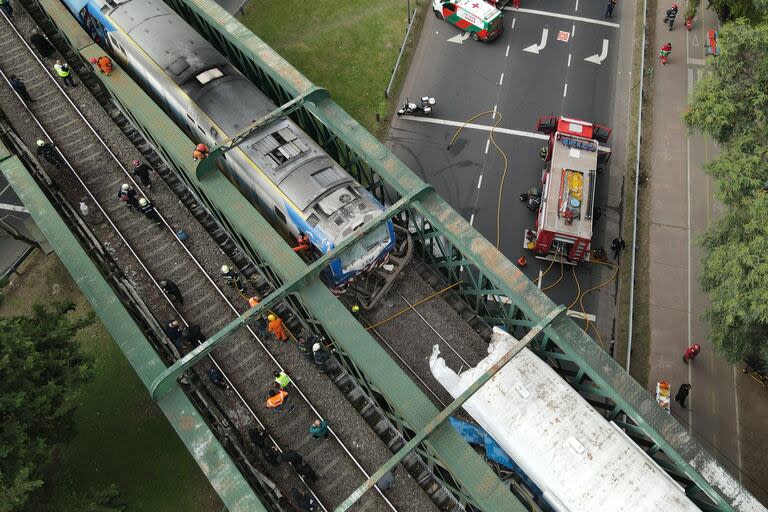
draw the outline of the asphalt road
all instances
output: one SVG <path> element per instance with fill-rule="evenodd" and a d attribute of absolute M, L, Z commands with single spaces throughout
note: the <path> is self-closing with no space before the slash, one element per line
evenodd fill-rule
<path fill-rule="evenodd" d="M 524 230 L 533 225 L 536 216 L 517 199 L 520 193 L 539 183 L 543 166 L 537 155 L 547 137 L 535 132 L 536 122 L 542 115 L 562 115 L 611 126 L 613 117 L 619 24 L 604 18 L 604 2 L 568 0 L 523 0 L 522 10 L 505 10 L 504 34 L 491 44 L 464 39 L 459 29 L 429 14 L 404 86 L 401 100 L 428 95 L 436 97 L 437 103 L 431 117 L 395 119 L 386 143 L 401 160 L 428 182 L 489 241 L 498 243 L 500 250 L 513 261 L 525 253 L 530 263 L 525 271 L 532 279 L 549 266 L 549 262 L 532 259 L 532 253 L 522 249 Z M 488 127 L 499 120 L 488 113 L 472 122 L 480 127 L 464 129 L 450 150 L 445 149 L 460 123 L 482 112 L 495 112 L 503 117 L 493 138 L 509 158 L 505 177 L 503 158 L 489 141 Z M 547 292 L 556 303 L 570 304 L 578 292 L 569 268 L 566 264 L 562 282 Z M 607 246 L 618 231 L 615 226 L 606 228 L 604 219 L 595 225 L 596 246 Z M 576 271 L 582 291 L 595 283 L 598 278 L 591 265 L 581 265 Z M 606 206 L 609 175 L 598 178 L 596 204 Z M 555 264 L 543 281 L 545 287 L 558 279 L 561 266 Z M 588 312 L 594 307 L 594 297 L 585 300 Z M 586 61 L 591 56 L 602 58 L 601 63 Z M 602 232 L 611 231 L 606 245 Z M 524 50 L 532 46 L 538 47 L 538 53 Z"/>

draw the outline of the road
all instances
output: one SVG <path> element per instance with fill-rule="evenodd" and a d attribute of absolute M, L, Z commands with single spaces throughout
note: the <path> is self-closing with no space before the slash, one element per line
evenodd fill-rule
<path fill-rule="evenodd" d="M 714 352 L 708 340 L 709 330 L 702 316 L 707 306 L 707 297 L 699 285 L 702 251 L 696 242 L 719 216 L 724 207 L 714 198 L 716 184 L 703 170 L 704 163 L 717 156 L 717 148 L 709 138 L 696 134 L 690 135 L 680 121 L 693 87 L 706 73 L 703 43 L 708 29 L 717 27 L 717 18 L 707 10 L 700 15 L 690 33 L 679 27 L 670 33 L 660 25 L 666 5 L 659 4 L 656 49 L 668 41 L 672 43 L 673 53 L 669 64 L 663 67 L 654 61 L 654 86 L 665 94 L 654 93 L 652 159 L 649 179 L 651 200 L 649 233 L 651 350 L 649 390 L 661 379 L 669 380 L 675 392 L 681 383 L 690 383 L 692 387 L 686 410 L 674 402 L 672 413 L 725 467 L 763 503 L 768 503 L 768 468 L 764 455 L 768 450 L 768 393 L 741 372 L 742 365 L 732 366 Z M 683 351 L 694 342 L 702 345 L 702 353 L 687 366 L 682 360 Z"/>
<path fill-rule="evenodd" d="M 605 21 L 603 2 L 568 0 L 524 0 L 521 10 L 505 9 L 504 34 L 491 44 L 463 38 L 459 29 L 428 14 L 403 90 L 403 97 L 435 96 L 438 102 L 431 117 L 395 119 L 386 143 L 402 161 L 433 186 L 467 220 L 493 244 L 498 240 L 499 249 L 513 261 L 525 254 L 530 262 L 525 273 L 533 279 L 550 263 L 531 258 L 531 253 L 522 249 L 524 229 L 532 227 L 536 216 L 517 199 L 520 193 L 540 183 L 543 165 L 537 154 L 547 137 L 534 132 L 538 117 L 550 114 L 561 114 L 611 127 L 614 121 L 620 22 L 618 17 Z M 598 179 L 596 203 L 604 213 L 595 226 L 595 246 L 607 246 L 618 233 L 621 171 L 615 177 L 606 172 Z M 571 304 L 578 291 L 567 264 L 562 281 L 547 292 L 556 303 Z M 582 291 L 604 280 L 610 269 L 596 269 L 591 265 L 582 265 L 576 271 Z M 606 287 L 608 310 L 600 331 L 609 337 L 613 312 L 613 287 Z M 472 121 L 478 127 L 464 129 L 449 151 L 445 147 L 462 122 L 482 112 L 491 112 Z M 502 117 L 494 138 L 508 157 L 506 176 L 502 156 L 489 141 L 489 127 L 499 120 L 491 114 Z M 557 282 L 561 267 L 555 264 L 543 281 L 544 288 Z M 598 295 L 591 295 L 585 300 L 587 312 L 595 313 Z"/>

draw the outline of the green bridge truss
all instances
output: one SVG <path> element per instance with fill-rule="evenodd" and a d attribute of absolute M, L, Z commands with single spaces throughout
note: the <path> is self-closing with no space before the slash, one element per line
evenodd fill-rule
<path fill-rule="evenodd" d="M 503 325 L 520 339 L 535 326 L 542 331 L 533 338 L 530 346 L 605 416 L 620 425 L 640 447 L 684 487 L 689 497 L 703 510 L 756 510 L 754 498 L 675 420 L 575 323 L 564 315 L 550 316 L 557 306 L 438 195 L 323 92 L 212 0 L 166 0 L 169 5 L 206 37 L 345 168 L 388 206 L 386 214 L 364 227 L 368 229 L 390 217 L 413 234 L 419 258 L 452 288 L 476 324 Z M 327 257 L 307 266 L 221 173 L 197 169 L 188 156 L 194 144 L 125 73 L 114 73 L 110 78 L 96 74 L 113 101 L 193 191 L 274 286 L 274 292 L 262 302 L 263 307 L 286 298 L 305 323 L 332 340 L 345 367 L 398 428 L 433 471 L 462 503 L 487 511 L 526 510 L 492 470 L 446 423 L 433 424 L 440 412 L 316 276 Z M 178 394 L 175 377 L 252 318 L 251 311 L 213 335 L 208 343 L 168 368 L 155 366 L 152 374 L 142 378 L 161 407 Z M 83 71 L 91 69 L 86 59 L 103 54 L 57 0 L 23 0 L 31 6 L 40 7 L 82 62 Z M 231 510 L 255 510 L 219 479 L 210 480 Z M 266 507 L 277 510 L 263 489 L 255 488 Z M 193 453 L 202 467 L 210 462 L 207 454 Z M 168 416 L 178 431 L 179 418 Z"/>

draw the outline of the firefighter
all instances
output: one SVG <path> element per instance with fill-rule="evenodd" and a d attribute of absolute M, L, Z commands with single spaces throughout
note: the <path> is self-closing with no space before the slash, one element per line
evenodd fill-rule
<path fill-rule="evenodd" d="M 242 294 L 244 290 L 244 288 L 240 280 L 239 275 L 236 271 L 232 269 L 227 265 L 223 265 L 221 268 L 222 277 L 227 284 L 235 289 Z"/>
<path fill-rule="evenodd" d="M 312 483 L 317 480 L 318 476 L 311 466 L 306 462 L 304 461 L 293 467 L 299 476 L 304 478 L 307 482 Z"/>
<path fill-rule="evenodd" d="M 139 178 L 142 185 L 150 189 L 152 186 L 149 173 L 151 169 L 149 166 L 143 163 L 139 160 L 132 160 L 133 168 L 132 173 Z"/>
<path fill-rule="evenodd" d="M 680 405 L 681 407 L 685 408 L 685 402 L 687 398 L 691 388 L 690 384 L 685 383 L 680 386 L 676 394 L 675 399 Z"/>
<path fill-rule="evenodd" d="M 323 347 L 320 343 L 315 343 L 312 348 L 313 354 L 313 360 L 315 364 L 318 368 L 321 373 L 326 370 L 327 363 L 331 356 L 330 352 Z"/>
<path fill-rule="evenodd" d="M 176 347 L 180 351 L 181 351 L 185 341 L 185 339 L 181 330 L 179 322 L 177 320 L 173 320 L 164 327 L 164 331 L 170 340 Z"/>
<path fill-rule="evenodd" d="M 8 79 L 10 84 L 13 89 L 17 92 L 24 102 L 29 103 L 34 101 L 30 96 L 23 81 L 15 75 L 10 75 Z"/>
<path fill-rule="evenodd" d="M 201 160 L 205 158 L 209 155 L 209 148 L 205 144 L 199 143 L 193 151 L 193 159 L 197 161 Z"/>
<path fill-rule="evenodd" d="M 60 60 L 56 60 L 56 61 L 53 67 L 55 72 L 62 80 L 65 86 L 72 87 L 78 86 L 76 85 L 71 75 L 71 70 L 66 62 L 62 64 Z"/>
<path fill-rule="evenodd" d="M 678 5 L 673 3 L 670 9 L 667 9 L 665 17 L 663 21 L 666 23 L 668 22 L 670 32 L 673 28 L 674 23 L 678 9 Z"/>
<path fill-rule="evenodd" d="M 57 169 L 63 167 L 65 163 L 54 144 L 39 139 L 36 141 L 37 147 L 37 156 L 43 158 Z"/>
<path fill-rule="evenodd" d="M 309 249 L 310 245 L 310 240 L 302 231 L 297 238 L 297 246 L 293 247 L 293 251 L 298 253 Z"/>
<path fill-rule="evenodd" d="M 42 57 L 46 58 L 50 58 L 55 52 L 54 48 L 49 41 L 44 35 L 40 34 L 37 28 L 33 28 L 31 32 L 30 39 L 31 43 L 41 55 Z"/>
<path fill-rule="evenodd" d="M 146 217 L 154 222 L 158 227 L 162 227 L 162 221 L 153 204 L 145 198 L 142 197 L 138 202 L 140 210 Z"/>
<path fill-rule="evenodd" d="M 273 374 L 275 378 L 275 382 L 280 385 L 281 389 L 286 389 L 292 382 L 291 378 L 283 371 L 274 371 Z"/>
<path fill-rule="evenodd" d="M 313 359 L 312 344 L 308 340 L 303 337 L 300 337 L 297 344 L 300 352 L 304 357 L 311 361 Z"/>
<path fill-rule="evenodd" d="M 225 391 L 229 389 L 229 385 L 225 379 L 224 376 L 220 370 L 214 366 L 206 373 L 211 383 L 215 385 Z"/>
<path fill-rule="evenodd" d="M 270 332 L 274 335 L 276 339 L 282 341 L 286 341 L 288 337 L 282 320 L 274 314 L 268 314 L 268 332 Z"/>
<path fill-rule="evenodd" d="M 184 304 L 183 298 L 177 285 L 172 280 L 168 279 L 164 279 L 159 282 L 160 287 L 167 295 L 180 304 Z"/>
<path fill-rule="evenodd" d="M 695 359 L 702 347 L 698 344 L 694 344 L 686 349 L 684 353 L 682 358 L 683 362 L 687 364 L 691 360 Z"/>
<path fill-rule="evenodd" d="M 123 183 L 120 189 L 117 194 L 118 199 L 125 202 L 129 209 L 139 209 L 139 204 L 135 190 L 128 183 Z"/>
<path fill-rule="evenodd" d="M 188 327 L 186 331 L 185 338 L 188 343 L 193 346 L 205 342 L 206 338 L 202 333 L 199 325 L 193 324 Z"/>

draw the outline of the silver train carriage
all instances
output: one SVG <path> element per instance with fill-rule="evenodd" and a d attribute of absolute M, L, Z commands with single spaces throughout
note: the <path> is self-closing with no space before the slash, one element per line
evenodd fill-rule
<path fill-rule="evenodd" d="M 273 102 L 243 75 L 219 52 L 161 0 L 129 0 L 120 2 L 99 0 L 62 0 L 95 40 L 109 49 L 113 57 L 124 67 L 128 68 L 191 139 L 212 147 L 230 138 L 276 108 Z M 295 236 L 303 231 L 318 250 L 325 253 L 384 210 L 383 206 L 289 118 L 284 117 L 270 123 L 223 157 L 220 167 L 248 199 Z M 331 262 L 326 276 L 332 286 L 339 286 L 377 262 L 383 262 L 395 245 L 395 234 L 392 221 L 380 225 Z"/>

